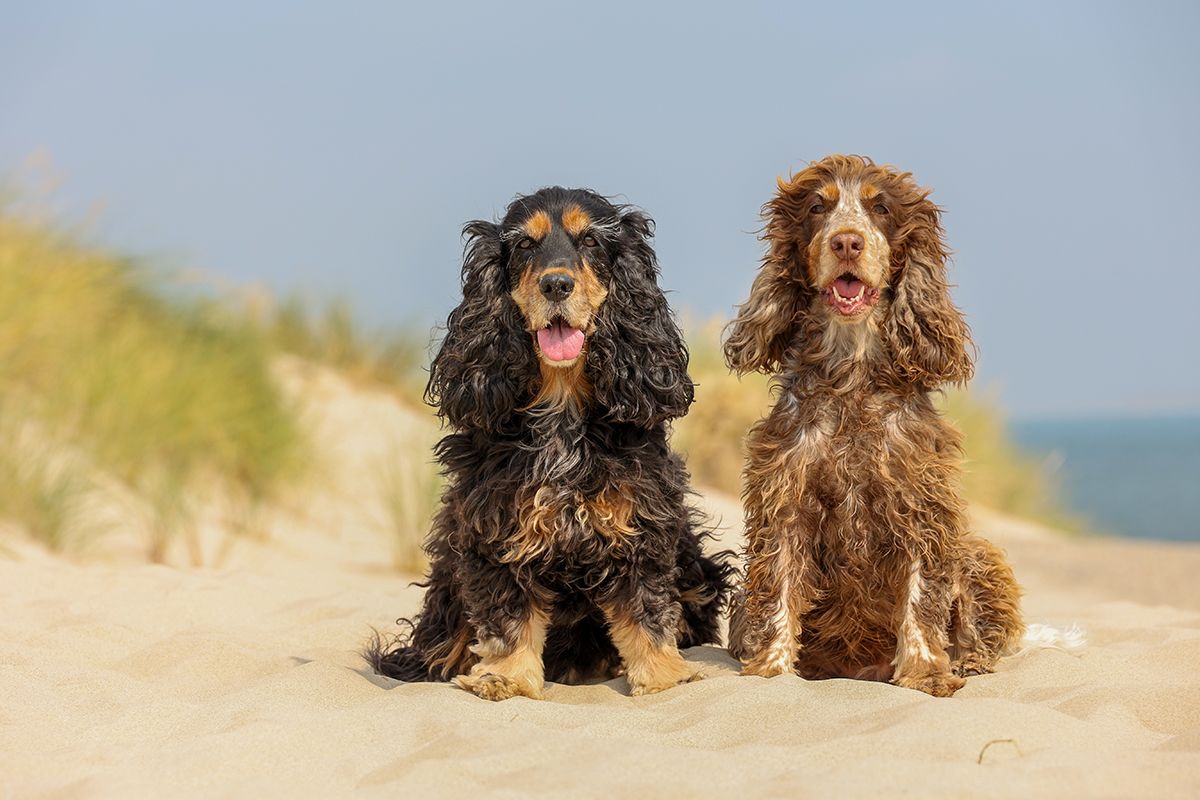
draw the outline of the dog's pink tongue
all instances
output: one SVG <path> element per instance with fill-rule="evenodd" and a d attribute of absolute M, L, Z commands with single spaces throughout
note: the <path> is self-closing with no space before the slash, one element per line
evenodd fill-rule
<path fill-rule="evenodd" d="M 863 285 L 861 280 L 855 279 L 848 279 L 840 277 L 835 280 L 834 285 L 837 292 L 841 297 L 849 299 L 857 296 Z"/>
<path fill-rule="evenodd" d="M 537 331 L 538 344 L 543 354 L 552 361 L 569 361 L 578 357 L 582 349 L 585 337 L 582 331 L 568 325 L 561 321 L 557 321 L 550 326 Z"/>

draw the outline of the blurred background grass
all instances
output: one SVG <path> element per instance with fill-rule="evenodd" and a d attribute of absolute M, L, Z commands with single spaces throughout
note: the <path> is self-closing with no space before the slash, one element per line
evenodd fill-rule
<path fill-rule="evenodd" d="M 214 490 L 240 494 L 252 502 L 264 502 L 298 470 L 303 452 L 303 436 L 269 370 L 271 340 L 249 321 L 211 300 L 174 298 L 152 273 L 128 260 L 82 245 L 69 233 L 0 208 L 0 415 L 5 433 L 0 451 L 0 513 L 26 524 L 30 532 L 55 549 L 67 546 L 77 525 L 76 514 L 95 484 L 96 472 L 120 482 L 142 501 L 147 515 L 147 556 L 159 561 L 172 538 L 188 534 L 199 494 Z"/>
<path fill-rule="evenodd" d="M 428 335 L 411 326 L 391 331 L 369 330 L 359 323 L 351 306 L 342 299 L 321 305 L 294 295 L 272 309 L 263 321 L 270 343 L 277 349 L 331 367 L 357 383 L 392 390 L 399 399 L 409 405 L 423 406 L 422 397 L 426 375 L 423 369 L 428 362 Z"/>
<path fill-rule="evenodd" d="M 106 530 L 90 510 L 102 495 L 131 497 L 143 523 L 146 557 L 161 561 L 173 541 L 191 542 L 198 506 L 219 495 L 251 510 L 275 500 L 283 489 L 304 479 L 315 459 L 301 419 L 272 376 L 272 362 L 285 352 L 333 370 L 355 384 L 382 389 L 436 423 L 421 401 L 430 338 L 412 328 L 389 331 L 367 330 L 347 303 L 313 303 L 294 298 L 269 307 L 188 291 L 128 259 L 98 250 L 57 225 L 0 206 L 0 517 L 56 550 L 79 550 Z M 721 320 L 687 321 L 692 374 L 698 385 L 696 404 L 675 429 L 675 445 L 687 455 L 696 485 L 739 495 L 745 431 L 770 407 L 769 381 L 760 375 L 737 379 L 725 369 L 720 349 Z M 1053 476 L 1012 442 L 999 409 L 985 396 L 957 391 L 944 397 L 944 408 L 967 436 L 966 490 L 972 502 L 1072 529 L 1080 526 L 1063 507 Z M 420 546 L 440 492 L 440 480 L 425 443 L 402 446 L 382 463 L 369 465 L 399 570 L 420 569 Z"/>

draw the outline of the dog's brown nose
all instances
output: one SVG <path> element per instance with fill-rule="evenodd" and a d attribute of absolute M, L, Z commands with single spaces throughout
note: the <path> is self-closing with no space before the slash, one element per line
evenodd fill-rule
<path fill-rule="evenodd" d="M 856 258 L 861 254 L 865 243 L 863 237 L 855 233 L 839 233 L 832 238 L 831 243 L 831 247 L 833 251 L 840 259 L 847 260 L 851 260 Z"/>
<path fill-rule="evenodd" d="M 544 297 L 551 301 L 560 301 L 565 299 L 572 293 L 574 286 L 574 279 L 568 274 L 556 272 L 542 276 L 539 281 L 539 288 Z"/>

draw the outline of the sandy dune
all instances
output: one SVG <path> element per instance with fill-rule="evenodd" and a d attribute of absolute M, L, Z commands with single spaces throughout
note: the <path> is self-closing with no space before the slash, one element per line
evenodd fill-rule
<path fill-rule="evenodd" d="M 17 541 L 0 562 L 0 798 L 100 796 L 512 796 L 581 797 L 904 796 L 925 797 L 1200 796 L 1200 547 L 1068 539 L 995 514 L 977 512 L 977 526 L 1008 549 L 1025 586 L 1030 620 L 1086 626 L 1091 645 L 1081 657 L 1047 649 L 1006 660 L 996 675 L 972 678 L 955 698 L 940 700 L 879 683 L 740 678 L 732 661 L 718 648 L 695 648 L 687 657 L 706 666 L 707 679 L 654 696 L 630 699 L 623 680 L 585 687 L 550 686 L 547 700 L 488 703 L 448 685 L 403 685 L 370 674 L 354 654 L 373 626 L 388 629 L 397 615 L 415 611 L 421 593 L 388 570 L 390 547 L 368 515 L 331 506 L 322 513 L 278 516 L 268 542 L 240 541 L 215 569 L 153 566 L 126 559 L 73 563 Z M 350 392 L 334 382 L 315 412 L 332 433 L 339 414 L 404 428 L 411 424 L 382 397 Z M 735 541 L 739 512 L 736 503 L 712 496 L 705 503 Z M 378 447 L 378 437 L 363 437 L 362 448 Z"/>

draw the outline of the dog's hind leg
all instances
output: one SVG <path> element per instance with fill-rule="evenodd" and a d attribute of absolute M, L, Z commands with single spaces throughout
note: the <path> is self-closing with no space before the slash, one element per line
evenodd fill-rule
<path fill-rule="evenodd" d="M 1025 629 L 1019 606 L 1020 588 L 1003 552 L 982 537 L 968 535 L 964 542 L 964 551 L 956 582 L 956 598 L 950 633 L 952 668 L 956 674 L 962 677 L 993 672 L 998 659 L 1019 642 Z"/>

